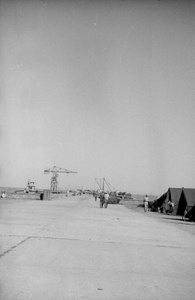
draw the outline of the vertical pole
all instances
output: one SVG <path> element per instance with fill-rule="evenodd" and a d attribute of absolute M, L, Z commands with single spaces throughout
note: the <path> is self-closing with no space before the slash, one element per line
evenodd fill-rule
<path fill-rule="evenodd" d="M 52 175 L 51 177 L 51 182 L 50 187 L 50 191 L 52 191 Z"/>

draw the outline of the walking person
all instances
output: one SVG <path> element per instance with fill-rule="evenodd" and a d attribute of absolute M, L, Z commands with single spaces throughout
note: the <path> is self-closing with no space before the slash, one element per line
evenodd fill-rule
<path fill-rule="evenodd" d="M 146 195 L 143 200 L 144 204 L 144 211 L 147 212 L 148 210 L 148 196 Z"/>
<path fill-rule="evenodd" d="M 110 198 L 109 193 L 107 193 L 104 195 L 105 201 L 104 207 L 107 208 L 109 201 Z"/>
<path fill-rule="evenodd" d="M 100 202 L 100 208 L 104 208 L 103 207 L 105 201 L 104 192 L 101 192 L 99 196 Z"/>
<path fill-rule="evenodd" d="M 185 218 L 187 213 L 187 209 L 186 208 L 182 216 L 182 220 L 185 221 Z"/>

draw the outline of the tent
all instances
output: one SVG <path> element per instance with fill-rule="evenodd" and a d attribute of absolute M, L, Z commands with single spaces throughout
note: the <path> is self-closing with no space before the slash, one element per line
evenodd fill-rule
<path fill-rule="evenodd" d="M 187 215 L 186 216 L 188 215 L 188 212 L 190 212 L 194 206 L 195 204 L 195 189 L 183 188 L 179 201 L 178 205 L 177 214 L 179 215 L 183 215 L 185 210 L 187 211 Z"/>
<path fill-rule="evenodd" d="M 186 218 L 188 218 L 195 222 L 195 204 L 188 212 L 185 217 Z"/>
<path fill-rule="evenodd" d="M 174 203 L 174 207 L 173 214 L 176 214 L 177 212 L 178 206 L 178 202 L 179 202 L 182 191 L 182 188 L 169 188 L 167 192 L 165 193 L 159 198 L 155 201 L 154 200 L 152 208 L 156 209 L 160 208 L 162 212 L 167 212 L 169 209 L 168 201 L 170 200 Z"/>
<path fill-rule="evenodd" d="M 164 202 L 165 202 L 167 196 L 167 192 L 165 193 L 161 196 L 161 197 L 156 200 L 155 199 L 151 206 L 152 209 L 157 210 L 157 209 L 162 207 Z"/>

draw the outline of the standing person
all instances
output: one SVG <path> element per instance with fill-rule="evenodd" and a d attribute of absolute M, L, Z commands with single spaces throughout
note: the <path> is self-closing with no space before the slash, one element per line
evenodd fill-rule
<path fill-rule="evenodd" d="M 98 194 L 97 193 L 97 192 L 94 193 L 95 201 L 97 201 Z"/>
<path fill-rule="evenodd" d="M 105 198 L 105 202 L 104 207 L 107 208 L 109 200 L 110 197 L 108 193 L 106 193 L 104 197 Z"/>
<path fill-rule="evenodd" d="M 147 194 L 144 198 L 143 203 L 144 201 L 144 211 L 147 212 L 148 210 L 148 198 Z"/>
<path fill-rule="evenodd" d="M 170 200 L 168 201 L 169 209 L 168 214 L 173 213 L 174 207 L 174 203 Z"/>
<path fill-rule="evenodd" d="M 103 208 L 104 202 L 105 201 L 104 192 L 101 192 L 99 196 L 100 202 L 100 208 Z"/>
<path fill-rule="evenodd" d="M 184 222 L 185 220 L 185 218 L 187 213 L 187 209 L 186 208 L 183 214 L 182 219 Z"/>

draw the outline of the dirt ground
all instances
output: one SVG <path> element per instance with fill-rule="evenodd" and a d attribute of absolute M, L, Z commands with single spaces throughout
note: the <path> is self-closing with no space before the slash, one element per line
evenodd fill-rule
<path fill-rule="evenodd" d="M 169 223 L 184 231 L 186 231 L 194 235 L 195 235 L 195 223 L 190 221 L 187 218 L 184 223 L 184 221 L 182 221 L 182 217 L 180 216 L 171 215 L 165 214 L 149 211 L 147 213 L 145 212 L 143 207 L 137 205 L 133 205 L 131 204 L 127 201 L 122 201 L 121 200 L 120 205 L 123 205 L 129 209 L 130 209 L 145 215 L 145 216 L 159 220 L 159 222 L 165 223 Z"/>
<path fill-rule="evenodd" d="M 186 299 L 191 300 L 195 298 L 195 250 L 194 223 L 183 223 L 177 219 L 150 212 L 144 213 L 142 209 L 134 207 L 130 209 L 122 205 L 109 205 L 107 209 L 100 209 L 99 202 L 89 195 L 70 197 L 59 195 L 48 201 L 24 199 L 0 199 L 0 206 L 0 300 L 26 300 L 30 299 L 43 300 L 63 299 L 67 300 L 94 299 L 122 300 L 137 299 L 149 300 L 154 299 L 177 299 L 181 300 Z"/>

